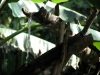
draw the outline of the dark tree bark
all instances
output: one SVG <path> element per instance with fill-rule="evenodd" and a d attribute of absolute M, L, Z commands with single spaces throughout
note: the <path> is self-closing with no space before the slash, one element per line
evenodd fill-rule
<path fill-rule="evenodd" d="M 25 64 L 20 68 L 11 74 L 12 75 L 36 75 L 40 73 L 49 67 L 57 63 L 56 61 L 58 61 L 61 56 L 62 48 L 63 44 L 61 42 L 61 44 L 54 48 L 53 48 L 47 52 L 45 53 L 35 60 L 27 65 L 26 67 Z M 93 39 L 91 34 L 83 37 L 82 37 L 79 35 L 77 35 L 69 39 L 68 49 L 68 53 L 66 50 L 67 54 L 66 62 L 67 61 L 68 61 L 72 54 L 80 52 L 80 51 L 86 47 L 85 42 L 87 45 L 87 46 L 92 44 L 93 43 Z M 83 40 L 84 38 L 84 42 Z"/>

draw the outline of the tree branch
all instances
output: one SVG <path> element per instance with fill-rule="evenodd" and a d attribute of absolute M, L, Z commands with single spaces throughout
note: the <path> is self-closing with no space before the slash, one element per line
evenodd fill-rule
<path fill-rule="evenodd" d="M 16 71 L 11 74 L 12 75 L 36 75 L 43 71 L 49 67 L 53 65 L 57 64 L 57 62 L 60 58 L 62 54 L 63 44 L 62 42 L 61 44 L 50 50 L 42 55 L 38 58 L 32 62 L 28 64 L 27 65 L 27 66 L 24 65 Z M 86 36 L 82 36 L 79 34 L 78 34 L 74 36 L 69 38 L 67 46 L 66 54 L 66 58 L 65 60 L 66 62 L 70 59 L 71 55 L 79 52 L 89 45 L 93 44 L 93 38 L 91 34 L 90 34 Z M 40 8 L 39 12 L 32 13 L 33 14 L 32 17 L 33 20 L 37 22 L 38 22 L 44 26 L 46 26 L 50 29 L 54 31 L 53 27 L 56 27 L 59 23 L 63 22 L 63 20 L 59 18 L 60 17 L 54 15 L 50 13 L 45 9 L 43 7 L 41 8 Z M 23 11 L 25 15 L 29 17 L 30 13 L 24 9 L 21 10 Z M 85 43 L 87 44 L 84 44 Z"/>
<path fill-rule="evenodd" d="M 87 21 L 85 26 L 81 33 L 83 34 L 81 35 L 85 35 L 88 30 L 88 29 L 93 22 L 95 18 L 99 12 L 99 10 L 95 8 L 93 13 L 92 13 Z"/>
<path fill-rule="evenodd" d="M 60 44 L 60 45 L 54 48 L 53 48 L 47 52 L 42 55 L 38 58 L 32 62 L 28 64 L 27 65 L 27 66 L 24 65 L 19 69 L 11 74 L 12 75 L 33 75 L 31 74 L 36 75 L 43 71 L 49 67 L 57 63 L 55 62 L 58 61 L 61 56 L 63 45 L 63 43 Z M 68 61 L 72 54 L 79 52 L 85 48 L 87 46 L 85 45 L 84 44 L 83 38 L 87 44 L 87 45 L 91 45 L 93 43 L 93 39 L 91 34 L 86 36 L 85 36 L 82 38 L 81 36 L 77 35 L 71 38 L 70 39 L 68 43 L 69 43 L 68 46 L 67 50 L 68 48 L 68 50 L 66 58 L 66 63 Z M 76 37 L 77 38 L 79 39 L 75 42 L 70 42 L 73 41 L 74 41 Z"/>

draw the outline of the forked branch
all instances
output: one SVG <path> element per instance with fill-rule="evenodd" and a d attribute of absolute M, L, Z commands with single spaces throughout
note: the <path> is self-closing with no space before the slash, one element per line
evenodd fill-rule
<path fill-rule="evenodd" d="M 50 50 L 42 55 L 38 58 L 32 62 L 28 64 L 27 65 L 27 66 L 24 65 L 19 69 L 11 74 L 12 75 L 36 75 L 43 71 L 49 67 L 57 63 L 56 61 L 58 61 L 62 54 L 63 44 L 62 42 L 61 44 L 60 44 L 56 47 Z M 27 17 L 31 16 L 29 15 L 32 14 L 32 19 L 37 22 L 43 25 L 43 26 L 47 26 L 50 30 L 51 31 L 57 32 L 56 31 L 58 30 L 56 29 L 58 24 L 62 22 L 63 22 L 63 20 L 57 16 L 56 16 L 52 14 L 42 7 L 38 12 L 31 13 L 24 9 L 22 9 L 22 10 Z M 74 36 L 69 38 L 68 41 L 66 53 L 67 51 L 67 54 L 65 60 L 67 62 L 71 56 L 71 55 L 79 52 L 89 45 L 93 44 L 93 39 L 91 34 L 90 34 L 86 36 L 80 36 L 80 34 L 78 34 Z M 86 28 L 85 26 L 82 32 L 84 34 L 86 33 L 88 26 Z M 85 42 L 86 44 L 86 45 L 84 44 Z M 84 38 L 84 42 L 83 40 Z"/>

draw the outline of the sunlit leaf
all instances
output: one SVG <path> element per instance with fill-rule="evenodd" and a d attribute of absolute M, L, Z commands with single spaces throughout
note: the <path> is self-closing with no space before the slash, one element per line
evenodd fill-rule
<path fill-rule="evenodd" d="M 100 52 L 100 42 L 94 42 L 93 44 Z"/>
<path fill-rule="evenodd" d="M 24 31 L 29 29 L 27 29 L 27 26 L 26 25 L 25 28 L 19 31 L 17 31 L 12 29 L 9 29 L 9 28 L 0 28 L 0 32 L 1 34 L 4 34 L 5 37 L 7 37 L 5 39 L 6 39 L 12 36 L 12 38 L 15 38 L 13 39 L 13 42 L 15 44 L 15 46 L 18 46 L 22 51 L 25 51 L 25 49 L 26 47 L 25 46 L 26 46 L 26 42 L 25 41 L 27 40 L 27 34 L 26 33 L 23 33 L 23 31 Z M 30 39 L 31 47 L 34 53 L 38 53 L 38 50 L 41 50 L 42 54 L 45 53 L 47 50 L 50 50 L 51 48 L 55 47 L 55 45 L 53 43 L 44 40 L 35 36 L 30 35 L 30 38 L 32 38 Z M 33 28 L 33 29 L 37 27 L 40 27 L 41 25 L 32 25 L 32 28 L 31 29 Z M 5 41 L 8 41 L 9 39 Z M 1 45 L 1 42 L 0 42 L 0 45 Z M 16 36 L 14 37 L 14 36 Z M 22 32 L 22 33 L 21 32 Z M 20 33 L 20 34 L 19 34 Z M 16 35 L 15 34 L 16 34 Z M 18 34 L 18 35 L 17 35 Z M 12 35 L 13 35 L 13 36 Z"/>
<path fill-rule="evenodd" d="M 44 0 L 30 0 L 33 1 L 35 3 L 40 3 L 46 1 Z"/>
<path fill-rule="evenodd" d="M 9 3 L 8 5 L 12 11 L 12 15 L 15 17 L 20 17 L 18 18 L 23 17 L 25 17 L 24 13 L 22 12 L 22 8 L 24 8 L 28 10 L 30 12 L 37 12 L 40 7 L 45 5 L 42 4 L 44 3 L 39 3 L 38 6 L 33 2 L 29 0 L 26 0 L 24 1 L 21 0 L 15 3 Z"/>
<path fill-rule="evenodd" d="M 18 31 L 10 35 L 4 39 L 5 40 L 0 41 L 0 47 L 2 45 L 15 36 L 27 30 L 29 28 L 27 26 L 25 27 L 22 29 L 21 29 Z M 40 26 L 42 25 L 33 25 L 30 27 L 35 28 Z"/>
<path fill-rule="evenodd" d="M 86 35 L 91 34 L 92 34 L 94 42 L 95 41 L 100 41 L 100 32 L 97 31 L 93 29 L 89 28 L 86 34 Z M 83 26 L 75 24 L 71 24 L 70 27 L 72 31 L 74 34 L 78 34 L 79 32 L 83 30 Z"/>
<path fill-rule="evenodd" d="M 25 17 L 25 15 L 23 13 L 21 9 L 24 7 L 25 8 L 30 12 L 37 12 L 38 11 L 40 7 L 42 7 L 46 8 L 47 11 L 52 12 L 53 12 L 54 8 L 56 4 L 52 2 L 48 1 L 45 6 L 43 3 L 37 3 L 37 5 L 31 1 L 19 1 L 15 3 L 9 3 L 9 6 L 12 11 L 13 16 L 16 17 Z M 65 7 L 61 6 L 59 7 L 60 9 L 60 15 L 61 19 L 62 19 L 67 22 L 68 21 L 70 21 L 72 23 L 73 22 L 74 24 L 74 20 L 73 20 L 76 16 L 77 20 L 78 18 L 80 22 L 81 21 L 85 18 L 87 18 L 85 16 L 79 13 Z M 30 8 L 33 7 L 35 8 Z"/>
<path fill-rule="evenodd" d="M 52 0 L 52 2 L 57 3 L 65 2 L 69 0 Z"/>
<path fill-rule="evenodd" d="M 74 23 L 75 25 L 74 18 L 76 18 L 81 22 L 83 20 L 85 20 L 83 19 L 87 17 L 73 10 L 67 8 L 60 5 L 59 6 L 60 11 L 59 9 L 60 13 L 60 15 L 59 15 L 61 19 L 62 19 L 67 22 L 69 21 L 70 23 Z M 48 1 L 46 4 L 46 7 L 47 11 L 53 12 L 56 4 L 52 2 Z"/>

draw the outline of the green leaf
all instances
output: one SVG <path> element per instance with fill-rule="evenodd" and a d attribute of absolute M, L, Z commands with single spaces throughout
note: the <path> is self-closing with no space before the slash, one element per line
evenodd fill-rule
<path fill-rule="evenodd" d="M 52 2 L 48 1 L 45 6 L 43 3 L 37 3 L 37 5 L 31 1 L 30 2 L 28 1 L 20 1 L 15 3 L 10 3 L 8 4 L 9 6 L 12 11 L 13 16 L 16 17 L 25 17 L 25 16 L 22 11 L 21 9 L 24 7 L 25 9 L 26 7 L 28 11 L 33 12 L 37 12 L 42 5 L 47 11 L 52 12 L 53 12 L 54 8 L 56 4 Z M 62 19 L 67 22 L 68 21 L 70 21 L 70 23 L 74 23 L 74 20 L 72 20 L 76 17 L 80 22 L 83 20 L 85 20 L 83 19 L 87 17 L 79 13 L 65 7 L 61 6 L 60 7 L 60 15 L 61 19 Z M 30 8 L 33 7 L 34 7 L 34 9 Z"/>
<path fill-rule="evenodd" d="M 45 1 L 46 0 L 30 0 L 33 1 L 35 3 L 41 3 Z"/>
<path fill-rule="evenodd" d="M 24 1 L 21 0 L 20 1 L 11 3 L 8 3 L 8 5 L 12 11 L 12 15 L 15 17 L 20 17 L 18 18 L 23 17 L 25 17 L 24 13 L 22 12 L 22 8 L 24 8 L 28 10 L 30 12 L 37 12 L 40 7 L 40 6 L 44 6 L 43 3 L 39 3 L 37 7 L 37 4 L 36 4 L 33 2 L 29 0 L 22 0 Z M 39 6 L 39 4 L 40 4 L 40 5 Z M 32 9 L 32 7 L 33 7 L 33 8 Z"/>
<path fill-rule="evenodd" d="M 52 0 L 53 3 L 59 3 L 69 1 L 67 0 Z"/>
<path fill-rule="evenodd" d="M 36 53 L 37 54 L 38 53 L 38 50 L 41 50 L 42 54 L 45 53 L 47 50 L 50 50 L 51 48 L 55 47 L 55 45 L 53 43 L 49 42 L 37 37 L 32 35 L 30 35 L 30 45 L 31 45 L 31 47 L 34 53 Z M 26 50 L 26 46 L 27 44 L 26 44 L 26 41 L 28 41 L 28 39 L 27 39 L 27 35 L 29 35 L 27 33 L 21 33 L 12 38 L 13 39 L 13 46 L 15 46 L 15 47 L 17 46 L 20 50 L 25 51 Z M 9 37 L 10 35 L 12 35 L 18 32 L 16 30 L 10 29 L 9 28 L 4 28 L 4 27 L 2 27 L 0 28 L 0 32 L 1 34 L 4 34 L 5 37 Z M 35 27 L 34 26 L 33 24 L 31 29 L 33 30 L 35 29 L 35 27 L 37 28 L 40 28 L 42 26 L 38 24 L 35 24 Z M 26 29 L 24 31 L 26 30 L 27 31 L 28 29 L 27 29 L 27 25 L 25 26 Z M 22 58 L 22 60 L 21 60 L 22 61 L 22 60 L 25 60 L 25 58 L 23 59 L 23 57 L 21 57 Z M 22 32 L 22 30 L 20 32 Z M 38 47 L 38 46 L 40 46 Z M 36 26 L 37 26 L 37 27 Z M 19 32 L 19 31 L 18 31 Z M 13 34 L 12 33 L 13 33 Z M 5 38 L 6 39 L 6 38 Z M 9 52 L 9 51 L 8 51 Z M 25 54 L 26 54 L 26 53 Z M 23 62 L 22 62 L 23 63 Z M 25 63 L 25 62 L 24 63 Z"/>
<path fill-rule="evenodd" d="M 100 52 L 100 42 L 94 42 L 93 44 Z"/>
<path fill-rule="evenodd" d="M 0 41 L 0 46 L 1 46 L 9 40 L 15 36 L 27 30 L 29 28 L 27 26 L 22 29 L 12 34 L 4 39 L 5 40 Z M 33 25 L 30 27 L 35 28 L 40 26 L 42 25 Z"/>

